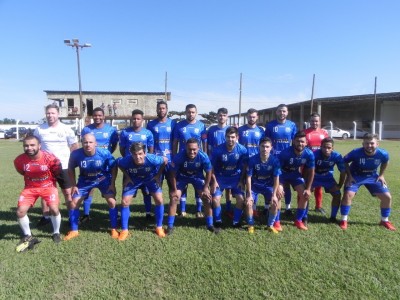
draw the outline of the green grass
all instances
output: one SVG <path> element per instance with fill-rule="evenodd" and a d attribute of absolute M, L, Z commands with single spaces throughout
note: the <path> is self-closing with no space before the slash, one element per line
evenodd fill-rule
<path fill-rule="evenodd" d="M 15 218 L 15 207 L 19 193 L 23 186 L 23 179 L 13 168 L 13 160 L 22 150 L 21 143 L 13 141 L 0 141 L 0 158 L 2 162 L 0 176 L 2 187 L 0 194 L 0 299 L 146 299 L 320 299 L 398 299 L 400 295 L 400 243 L 399 232 L 390 232 L 377 225 L 380 218 L 378 201 L 370 196 L 363 187 L 356 196 L 349 219 L 349 228 L 345 233 L 336 225 L 328 223 L 326 219 L 311 212 L 309 231 L 301 232 L 293 227 L 291 220 L 283 219 L 284 231 L 278 235 L 273 235 L 265 230 L 261 223 L 257 223 L 255 235 L 251 236 L 244 230 L 233 230 L 228 227 L 228 220 L 224 220 L 226 228 L 218 237 L 206 231 L 202 220 L 196 220 L 192 213 L 185 219 L 177 218 L 175 234 L 160 240 L 152 231 L 154 225 L 144 219 L 142 198 L 138 197 L 133 204 L 130 224 L 132 235 L 124 242 L 113 241 L 107 234 L 108 218 L 107 205 L 96 191 L 92 214 L 92 221 L 81 228 L 81 235 L 76 239 L 56 245 L 50 240 L 51 225 L 42 229 L 34 228 L 40 217 L 39 202 L 29 213 L 32 231 L 41 241 L 32 252 L 16 253 L 15 248 L 20 236 L 20 230 Z M 385 141 L 380 145 L 389 151 L 391 159 L 386 175 L 394 199 L 391 221 L 400 228 L 399 207 L 399 142 Z M 344 154 L 360 145 L 360 141 L 337 141 L 336 149 Z M 62 233 L 68 230 L 66 208 L 62 206 Z M 189 212 L 194 212 L 193 195 L 188 198 Z M 329 211 L 330 196 L 324 194 L 324 207 Z"/>

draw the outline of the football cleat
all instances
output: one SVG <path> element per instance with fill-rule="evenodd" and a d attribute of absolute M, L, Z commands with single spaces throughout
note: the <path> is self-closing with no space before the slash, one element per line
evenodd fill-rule
<path fill-rule="evenodd" d="M 115 229 L 111 229 L 110 234 L 113 239 L 117 239 L 119 238 L 119 234 L 117 230 Z"/>
<path fill-rule="evenodd" d="M 155 232 L 156 233 L 158 237 L 162 238 L 166 236 L 164 229 L 161 227 L 156 227 Z"/>
<path fill-rule="evenodd" d="M 303 230 L 308 230 L 308 229 L 304 224 L 302 221 L 296 220 L 294 223 L 294 227 L 295 225 L 298 229 Z"/>
<path fill-rule="evenodd" d="M 168 235 L 172 235 L 174 231 L 174 227 L 168 227 L 166 233 Z"/>
<path fill-rule="evenodd" d="M 36 238 L 32 237 L 31 235 L 27 235 L 22 238 L 16 248 L 16 251 L 19 252 L 24 252 L 28 250 L 32 250 L 36 244 L 40 243 L 40 241 Z"/>
<path fill-rule="evenodd" d="M 196 218 L 203 218 L 204 216 L 202 212 L 201 211 L 197 211 L 199 212 L 196 212 Z"/>
<path fill-rule="evenodd" d="M 273 225 L 274 228 L 279 232 L 283 231 L 283 229 L 281 225 L 280 221 L 275 221 Z"/>
<path fill-rule="evenodd" d="M 275 233 L 273 234 L 277 234 L 280 232 L 273 226 L 267 226 L 267 230 L 270 232 Z"/>
<path fill-rule="evenodd" d="M 326 214 L 325 210 L 321 207 L 322 208 L 315 208 L 315 212 L 319 213 L 323 215 L 327 215 Z"/>
<path fill-rule="evenodd" d="M 53 242 L 57 244 L 61 242 L 61 237 L 59 233 L 54 233 L 52 236 L 52 238 Z"/>
<path fill-rule="evenodd" d="M 182 211 L 180 214 L 181 217 L 186 217 L 187 214 L 186 211 Z"/>
<path fill-rule="evenodd" d="M 254 226 L 249 226 L 248 229 L 248 233 L 250 234 L 254 234 L 255 231 Z"/>
<path fill-rule="evenodd" d="M 123 241 L 127 239 L 129 235 L 129 231 L 127 230 L 122 230 L 119 234 L 118 240 L 121 241 Z"/>
<path fill-rule="evenodd" d="M 79 231 L 77 230 L 72 230 L 68 232 L 66 236 L 65 236 L 63 240 L 66 241 L 70 240 L 79 236 Z"/>
<path fill-rule="evenodd" d="M 346 230 L 348 225 L 347 221 L 343 220 L 341 220 L 339 225 L 342 230 Z"/>
<path fill-rule="evenodd" d="M 381 220 L 380 225 L 385 227 L 387 229 L 393 231 L 397 230 L 396 229 L 391 222 L 387 221 L 382 221 Z"/>

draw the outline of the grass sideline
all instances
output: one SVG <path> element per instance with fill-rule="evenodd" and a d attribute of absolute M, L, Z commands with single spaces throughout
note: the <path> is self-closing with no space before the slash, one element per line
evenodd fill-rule
<path fill-rule="evenodd" d="M 250 235 L 244 230 L 233 230 L 227 226 L 231 223 L 224 219 L 225 229 L 218 237 L 205 230 L 204 221 L 198 220 L 190 213 L 186 219 L 177 218 L 176 229 L 173 236 L 161 240 L 152 232 L 153 224 L 145 220 L 141 195 L 134 201 L 130 223 L 131 237 L 124 242 L 113 241 L 107 234 L 108 218 L 107 205 L 96 191 L 92 214 L 92 221 L 81 228 L 81 235 L 76 239 L 56 245 L 50 240 L 51 225 L 42 229 L 34 228 L 40 217 L 38 202 L 29 214 L 32 231 L 41 241 L 32 252 L 16 253 L 15 248 L 20 236 L 20 230 L 15 218 L 15 208 L 18 196 L 23 186 L 23 178 L 14 171 L 13 160 L 22 150 L 22 144 L 15 141 L 0 141 L 1 177 L 2 187 L 0 194 L 0 299 L 113 299 L 266 299 L 398 299 L 400 295 L 400 243 L 399 193 L 400 142 L 396 141 L 382 141 L 381 146 L 390 152 L 391 158 L 386 177 L 394 199 L 391 219 L 399 231 L 391 232 L 377 225 L 379 221 L 379 203 L 362 188 L 355 199 L 349 219 L 349 229 L 345 232 L 335 225 L 311 211 L 309 231 L 302 232 L 294 228 L 291 220 L 283 220 L 284 231 L 277 236 L 266 231 L 263 224 L 257 223 L 255 235 Z M 343 154 L 360 145 L 361 140 L 336 141 L 336 149 Z M 66 207 L 62 206 L 62 234 L 68 230 Z M 193 195 L 188 198 L 188 212 L 194 212 Z M 324 193 L 324 208 L 329 212 L 330 197 Z"/>

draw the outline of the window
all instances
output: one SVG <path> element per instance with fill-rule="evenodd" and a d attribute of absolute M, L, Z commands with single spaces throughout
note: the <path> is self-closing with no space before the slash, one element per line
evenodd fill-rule
<path fill-rule="evenodd" d="M 138 99 L 128 99 L 127 102 L 129 104 L 137 105 L 138 103 Z"/>
<path fill-rule="evenodd" d="M 122 99 L 112 99 L 112 103 L 115 104 L 122 104 Z"/>

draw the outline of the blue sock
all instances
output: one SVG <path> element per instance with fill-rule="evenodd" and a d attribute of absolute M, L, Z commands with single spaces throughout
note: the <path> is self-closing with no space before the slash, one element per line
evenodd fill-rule
<path fill-rule="evenodd" d="M 196 198 L 196 210 L 197 212 L 201 212 L 202 210 L 202 206 L 203 204 L 201 199 L 200 198 Z"/>
<path fill-rule="evenodd" d="M 72 209 L 74 210 L 69 210 L 69 214 L 70 228 L 73 232 L 74 231 L 78 230 L 78 225 L 80 213 L 79 209 Z"/>
<path fill-rule="evenodd" d="M 249 226 L 253 226 L 254 224 L 254 220 L 253 216 L 248 216 L 247 218 L 247 222 Z"/>
<path fill-rule="evenodd" d="M 155 213 L 156 225 L 157 227 L 161 227 L 163 222 L 164 209 L 164 205 L 162 204 L 160 205 L 156 205 L 155 208 Z"/>
<path fill-rule="evenodd" d="M 115 206 L 114 208 L 109 208 L 109 215 L 110 221 L 110 225 L 112 229 L 116 229 L 117 227 L 118 210 Z"/>
<path fill-rule="evenodd" d="M 231 200 L 227 200 L 226 203 L 226 212 L 230 212 L 232 209 L 232 201 Z"/>
<path fill-rule="evenodd" d="M 381 208 L 381 217 L 387 218 L 389 217 L 391 212 L 391 208 Z"/>
<path fill-rule="evenodd" d="M 127 207 L 121 207 L 121 229 L 124 230 L 128 230 L 128 226 L 130 214 L 130 208 L 129 206 Z"/>
<path fill-rule="evenodd" d="M 206 219 L 206 225 L 208 229 L 210 227 L 213 226 L 213 217 L 211 216 L 207 216 Z"/>
<path fill-rule="evenodd" d="M 87 195 L 89 196 L 85 199 L 84 198 L 83 207 L 83 211 L 84 215 L 88 215 L 90 214 L 90 210 L 93 198 L 91 195 Z"/>
<path fill-rule="evenodd" d="M 345 205 L 341 205 L 340 208 L 340 212 L 342 216 L 345 216 L 349 215 L 350 210 L 351 206 Z"/>
<path fill-rule="evenodd" d="M 307 204 L 303 218 L 308 218 L 309 207 L 309 203 L 307 203 Z"/>
<path fill-rule="evenodd" d="M 284 190 L 285 194 L 284 198 L 285 196 L 285 203 L 286 205 L 291 204 L 291 188 L 289 187 L 285 187 Z"/>
<path fill-rule="evenodd" d="M 234 213 L 233 224 L 235 224 L 239 223 L 241 218 L 242 212 L 242 210 L 235 207 L 234 209 Z"/>
<path fill-rule="evenodd" d="M 213 210 L 213 213 L 215 221 L 216 222 L 222 222 L 221 207 L 222 206 L 217 206 L 219 207 L 215 207 Z"/>
<path fill-rule="evenodd" d="M 298 221 L 302 221 L 303 217 L 305 216 L 306 210 L 307 209 L 303 209 L 297 208 L 296 213 L 296 220 Z"/>
<path fill-rule="evenodd" d="M 186 212 L 186 197 L 181 197 L 180 202 L 180 211 L 182 212 Z"/>
<path fill-rule="evenodd" d="M 276 222 L 280 221 L 280 215 L 281 211 L 280 208 L 277 212 L 275 219 Z"/>
<path fill-rule="evenodd" d="M 174 225 L 175 216 L 168 216 L 168 227 L 173 227 Z"/>
<path fill-rule="evenodd" d="M 152 208 L 151 195 L 144 195 L 143 198 L 145 209 L 146 214 L 152 213 L 151 212 Z"/>
<path fill-rule="evenodd" d="M 331 218 L 336 218 L 339 208 L 339 206 L 332 206 L 331 209 Z"/>
<path fill-rule="evenodd" d="M 268 218 L 267 222 L 267 226 L 273 226 L 274 222 L 275 222 L 276 218 L 277 215 L 270 212 Z"/>

